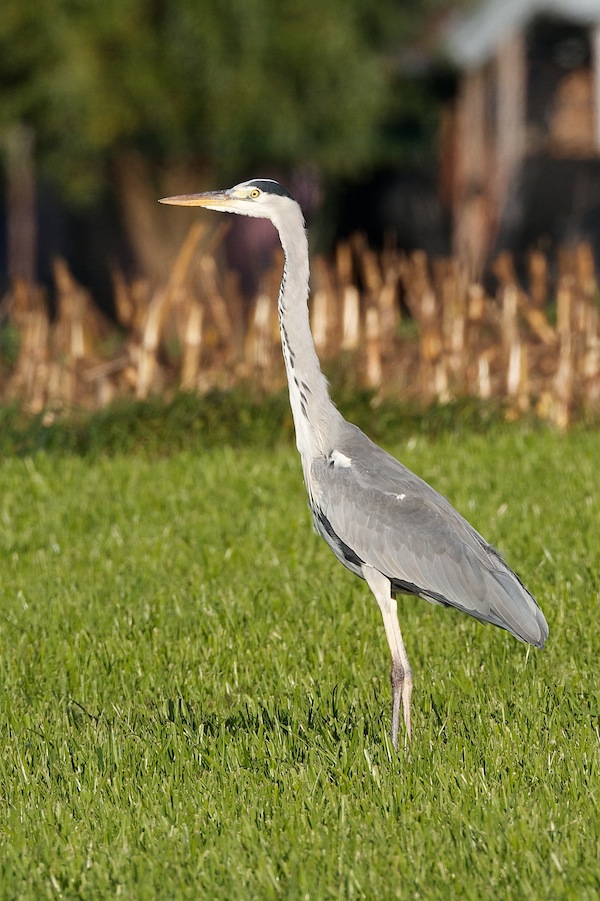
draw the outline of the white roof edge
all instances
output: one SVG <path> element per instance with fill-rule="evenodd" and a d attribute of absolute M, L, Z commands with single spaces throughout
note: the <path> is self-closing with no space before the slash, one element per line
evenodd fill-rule
<path fill-rule="evenodd" d="M 449 29 L 444 44 L 446 53 L 454 64 L 463 67 L 475 67 L 486 62 L 502 40 L 521 30 L 537 15 L 546 15 L 553 16 L 584 25 L 600 24 L 600 0 L 490 0 L 470 15 L 462 17 Z"/>

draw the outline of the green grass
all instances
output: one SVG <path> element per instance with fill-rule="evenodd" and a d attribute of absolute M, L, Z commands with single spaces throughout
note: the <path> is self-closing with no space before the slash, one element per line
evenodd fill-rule
<path fill-rule="evenodd" d="M 600 433 L 580 428 L 563 437 L 544 429 L 491 423 L 481 433 L 441 428 L 432 439 L 415 426 L 386 446 L 443 491 L 506 555 L 539 599 L 550 624 L 547 649 L 530 652 L 504 632 L 414 599 L 400 601 L 401 624 L 415 676 L 413 744 L 396 755 L 390 746 L 388 656 L 380 614 L 364 583 L 348 574 L 311 530 L 298 459 L 286 436 L 259 433 L 256 446 L 220 445 L 208 436 L 155 443 L 136 438 L 126 453 L 101 440 L 66 451 L 61 441 L 39 454 L 6 457 L 0 467 L 0 538 L 3 568 L 0 598 L 0 898 L 318 899 L 597 898 L 600 891 L 600 832 L 599 795 Z"/>

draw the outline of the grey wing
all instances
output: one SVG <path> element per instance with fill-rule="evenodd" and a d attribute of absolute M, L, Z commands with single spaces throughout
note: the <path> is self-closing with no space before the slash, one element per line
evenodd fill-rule
<path fill-rule="evenodd" d="M 535 600 L 497 552 L 432 488 L 352 426 L 338 452 L 312 462 L 313 508 L 316 526 L 345 565 L 360 575 L 362 563 L 369 564 L 390 579 L 394 591 L 415 594 L 436 603 L 455 607 L 479 619 L 499 626 L 535 646 L 542 646 L 548 634 L 547 624 Z"/>

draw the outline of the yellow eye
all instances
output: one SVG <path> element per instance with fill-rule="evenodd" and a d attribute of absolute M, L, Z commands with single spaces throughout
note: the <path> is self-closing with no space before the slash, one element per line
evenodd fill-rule
<path fill-rule="evenodd" d="M 259 189 L 255 188 L 251 190 L 249 194 L 250 198 L 255 199 L 259 197 L 261 193 Z"/>

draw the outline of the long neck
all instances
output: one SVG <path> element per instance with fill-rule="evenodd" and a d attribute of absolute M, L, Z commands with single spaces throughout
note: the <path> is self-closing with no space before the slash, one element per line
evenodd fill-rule
<path fill-rule="evenodd" d="M 304 464 L 330 450 L 336 427 L 341 417 L 329 398 L 326 379 L 321 371 L 310 328 L 307 302 L 309 290 L 309 262 L 308 245 L 301 210 L 297 207 L 297 216 L 286 216 L 285 223 L 275 221 L 284 252 L 284 270 L 280 288 L 278 306 L 283 355 L 286 369 L 290 399 L 296 434 L 296 442 Z"/>

